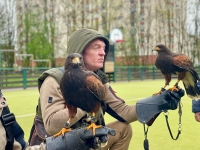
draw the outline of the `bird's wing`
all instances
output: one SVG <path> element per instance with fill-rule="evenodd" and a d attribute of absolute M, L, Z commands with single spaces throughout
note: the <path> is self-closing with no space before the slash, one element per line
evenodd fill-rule
<path fill-rule="evenodd" d="M 190 98 L 195 99 L 199 99 L 200 97 L 200 91 L 196 84 L 199 79 L 199 77 L 193 66 L 193 64 L 190 58 L 187 56 L 183 54 L 176 54 L 178 55 L 174 55 L 174 65 L 176 65 L 178 67 L 186 70 L 186 72 L 182 72 L 178 73 L 179 78 L 181 79 L 185 88 L 187 94 Z"/>
<path fill-rule="evenodd" d="M 103 100 L 105 96 L 105 87 L 102 83 L 96 76 L 92 75 L 88 75 L 86 79 L 87 87 L 99 100 Z"/>
<path fill-rule="evenodd" d="M 195 69 L 191 60 L 189 57 L 183 54 L 178 54 L 180 55 L 174 55 L 174 65 L 182 69 L 189 71 L 192 76 L 193 76 L 194 80 L 199 80 L 199 77 L 196 71 L 195 70 Z"/>
<path fill-rule="evenodd" d="M 89 100 L 88 101 L 87 105 L 91 107 L 92 106 L 94 107 L 92 108 L 95 113 L 99 112 L 101 108 L 102 109 L 105 109 L 106 105 L 105 104 L 104 97 L 105 99 L 105 87 L 102 83 L 98 77 L 96 77 L 96 74 L 90 73 L 90 75 L 87 75 L 86 80 L 86 86 L 88 90 L 92 93 L 94 97 Z M 101 112 L 100 114 L 102 114 Z"/>
<path fill-rule="evenodd" d="M 173 64 L 178 67 L 182 69 L 183 69 L 190 71 L 188 70 L 193 69 L 193 65 L 191 59 L 187 56 L 183 54 L 176 54 L 174 55 L 173 56 Z"/>

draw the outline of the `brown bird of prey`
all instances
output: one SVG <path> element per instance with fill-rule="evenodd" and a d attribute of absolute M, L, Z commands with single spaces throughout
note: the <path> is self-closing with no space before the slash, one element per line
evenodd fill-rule
<path fill-rule="evenodd" d="M 82 55 L 77 53 L 73 53 L 68 56 L 65 63 L 65 71 L 63 77 L 61 78 L 60 85 L 61 91 L 64 98 L 66 105 L 67 110 L 68 108 L 69 114 L 69 119 L 67 122 L 68 126 L 69 125 L 71 120 L 75 116 L 77 112 L 77 108 L 80 108 L 88 113 L 90 117 L 89 117 L 85 120 L 90 120 L 90 124 L 87 128 L 87 130 L 91 128 L 93 129 L 93 135 L 95 135 L 95 129 L 97 128 L 101 128 L 105 123 L 103 117 L 103 113 L 102 109 L 105 105 L 104 101 L 105 93 L 105 87 L 102 83 L 99 78 L 94 72 L 87 70 L 84 66 Z M 64 135 L 64 133 L 71 130 L 70 128 L 64 128 L 55 136 L 62 134 Z"/>
<path fill-rule="evenodd" d="M 200 80 L 198 75 L 193 66 L 193 64 L 191 60 L 187 55 L 183 54 L 174 53 L 169 50 L 165 45 L 161 44 L 156 44 L 152 49 L 152 51 L 156 51 L 159 53 L 155 62 L 155 66 L 159 69 L 164 76 L 165 80 L 165 84 L 163 88 L 161 89 L 166 89 L 164 88 L 170 83 L 172 74 L 176 74 L 178 77 L 178 79 L 174 86 L 175 87 L 170 88 L 170 90 L 176 90 L 178 91 L 177 87 L 180 80 L 182 80 L 184 86 L 187 94 L 191 99 L 195 99 L 196 100 L 200 98 L 200 91 L 198 87 L 197 86 L 197 81 L 199 81 Z M 158 94 L 162 92 L 162 90 L 159 92 L 154 94 Z"/>

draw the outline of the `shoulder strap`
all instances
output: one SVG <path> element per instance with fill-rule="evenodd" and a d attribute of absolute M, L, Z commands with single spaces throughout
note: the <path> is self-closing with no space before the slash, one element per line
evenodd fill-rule
<path fill-rule="evenodd" d="M 6 150 L 13 150 L 13 147 L 14 139 L 21 144 L 23 150 L 25 148 L 27 144 L 24 140 L 24 132 L 17 122 L 16 121 L 15 117 L 13 113 L 10 113 L 10 111 L 8 107 L 9 106 L 5 107 L 4 106 L 1 117 L 2 125 L 4 126 L 6 133 L 7 141 Z"/>
<path fill-rule="evenodd" d="M 11 116 L 7 116 L 10 114 L 10 111 L 8 107 L 9 106 L 5 107 L 4 106 L 1 117 L 2 125 L 4 126 L 6 133 L 7 141 L 6 150 L 13 150 L 14 136 L 13 131 L 14 133 L 13 126 L 13 121 L 15 121 L 15 116 L 13 119 L 13 116 L 9 115 Z"/>
<path fill-rule="evenodd" d="M 14 136 L 16 141 L 20 143 L 22 147 L 22 150 L 25 149 L 26 145 L 27 147 L 27 142 L 25 142 L 24 137 L 24 132 L 19 124 L 15 121 L 13 124 L 14 132 Z"/>

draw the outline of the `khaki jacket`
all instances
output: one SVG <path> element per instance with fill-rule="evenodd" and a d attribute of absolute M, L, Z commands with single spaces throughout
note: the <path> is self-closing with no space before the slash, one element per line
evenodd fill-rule
<path fill-rule="evenodd" d="M 5 150 L 6 145 L 7 143 L 6 132 L 2 124 L 1 119 L 0 121 L 0 150 Z M 45 150 L 46 148 L 45 144 L 42 143 L 41 145 L 37 146 L 32 146 L 34 147 L 27 146 L 25 150 Z M 8 105 L 6 99 L 3 97 L 1 97 L 0 100 L 0 117 L 2 114 L 3 108 L 7 106 Z M 22 150 L 22 148 L 20 144 L 15 140 L 14 142 L 13 149 L 14 150 Z"/>
<path fill-rule="evenodd" d="M 45 128 L 48 134 L 53 135 L 57 133 L 63 128 L 69 117 L 68 112 L 68 111 L 65 107 L 65 102 L 62 95 L 59 84 L 58 83 L 54 77 L 48 76 L 44 81 L 40 89 L 40 100 L 42 116 Z M 109 114 L 118 120 L 125 123 L 129 123 L 137 120 L 136 109 L 135 105 L 129 106 L 131 105 L 126 105 L 124 101 L 118 97 L 116 96 L 115 92 L 111 88 L 109 83 L 105 83 L 106 89 L 106 94 L 105 101 L 107 106 L 106 111 Z M 73 125 L 83 117 L 87 114 L 85 112 L 78 108 L 76 116 L 71 120 L 70 124 Z"/>

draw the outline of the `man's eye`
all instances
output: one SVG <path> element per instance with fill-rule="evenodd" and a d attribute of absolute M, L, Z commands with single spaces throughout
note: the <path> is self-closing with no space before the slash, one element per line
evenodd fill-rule
<path fill-rule="evenodd" d="M 95 46 L 94 49 L 98 49 L 99 47 L 100 46 Z"/>

